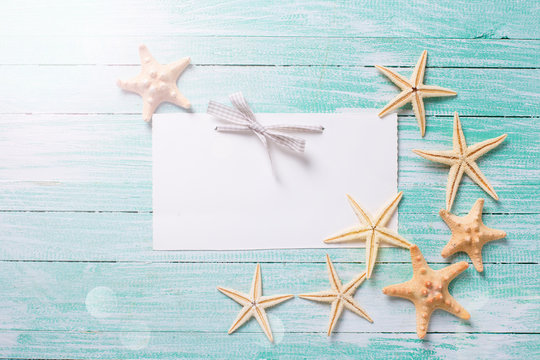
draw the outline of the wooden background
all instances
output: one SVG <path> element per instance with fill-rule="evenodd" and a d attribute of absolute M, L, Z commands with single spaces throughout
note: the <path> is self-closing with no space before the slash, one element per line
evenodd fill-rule
<path fill-rule="evenodd" d="M 303 1 L 234 0 L 27 1 L 3 1 L 0 10 L 0 358 L 390 358 L 522 358 L 539 356 L 539 227 L 540 5 L 539 1 L 399 0 L 381 1 Z M 451 291 L 473 316 L 468 323 L 441 311 L 434 314 L 426 341 L 417 340 L 413 304 L 381 294 L 381 287 L 407 280 L 412 273 L 408 251 L 383 248 L 372 279 L 364 283 L 355 297 L 376 322 L 371 324 L 346 312 L 331 339 L 325 335 L 330 307 L 296 298 L 268 311 L 276 343 L 270 345 L 254 320 L 232 335 L 226 333 L 240 306 L 216 291 L 217 284 L 248 291 L 256 262 L 261 262 L 264 293 L 305 293 L 328 288 L 323 250 L 207 252 L 152 252 L 151 127 L 141 120 L 141 98 L 121 91 L 114 81 L 139 73 L 138 44 L 145 43 L 159 62 L 166 63 L 191 55 L 193 64 L 179 80 L 179 88 L 201 113 L 210 99 L 225 101 L 230 92 L 242 90 L 256 112 L 332 112 L 342 107 L 380 108 L 399 91 L 373 65 L 389 66 L 408 76 L 424 48 L 429 51 L 426 82 L 458 91 L 457 98 L 427 100 L 427 134 L 422 140 L 410 107 L 399 113 L 399 189 L 405 192 L 399 212 L 400 233 L 419 246 L 435 269 L 445 265 L 440 253 L 450 233 L 436 213 L 444 204 L 447 169 L 413 155 L 411 148 L 442 149 L 451 146 L 452 111 L 459 111 L 469 144 L 508 132 L 507 141 L 478 162 L 500 196 L 499 203 L 487 197 L 484 218 L 487 225 L 507 231 L 508 237 L 484 248 L 485 274 L 479 274 L 471 267 L 451 284 Z M 329 252 L 344 282 L 363 269 L 364 249 L 336 249 Z M 454 211 L 465 214 L 477 198 L 488 196 L 466 178 L 458 193 Z M 183 111 L 171 105 L 162 105 L 158 112 Z M 470 260 L 461 254 L 448 261 Z"/>

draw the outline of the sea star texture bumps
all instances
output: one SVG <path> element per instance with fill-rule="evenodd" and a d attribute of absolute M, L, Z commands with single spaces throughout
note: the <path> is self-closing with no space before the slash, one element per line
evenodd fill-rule
<path fill-rule="evenodd" d="M 470 315 L 449 293 L 448 286 L 451 281 L 469 266 L 466 262 L 455 263 L 449 266 L 439 270 L 434 270 L 429 267 L 418 247 L 415 245 L 410 248 L 413 271 L 413 278 L 405 283 L 388 286 L 383 289 L 383 293 L 387 295 L 404 298 L 413 302 L 416 308 L 417 335 L 420 339 L 425 337 L 432 312 L 437 309 L 442 309 L 462 319 L 469 319 Z"/>
<path fill-rule="evenodd" d="M 495 191 L 476 163 L 478 158 L 501 144 L 507 136 L 506 133 L 495 138 L 489 139 L 471 146 L 467 146 L 457 111 L 454 115 L 453 134 L 453 150 L 437 151 L 413 150 L 414 153 L 428 160 L 445 164 L 450 166 L 446 194 L 446 210 L 450 211 L 456 195 L 463 173 L 465 173 L 486 192 L 496 200 L 499 199 Z"/>
<path fill-rule="evenodd" d="M 360 206 L 350 195 L 346 195 L 361 225 L 359 225 L 348 228 L 324 240 L 325 243 L 329 244 L 347 242 L 362 240 L 366 240 L 366 266 L 367 278 L 370 278 L 374 267 L 380 242 L 384 241 L 395 246 L 406 248 L 408 249 L 412 244 L 396 233 L 386 227 L 386 225 L 397 208 L 402 196 L 402 192 L 400 192 L 385 206 L 374 219 L 365 211 Z"/>
<path fill-rule="evenodd" d="M 331 290 L 323 291 L 315 293 L 299 295 L 300 298 L 321 302 L 326 302 L 331 303 L 331 312 L 329 325 L 327 335 L 330 336 L 337 322 L 340 317 L 344 307 L 371 322 L 374 322 L 369 316 L 356 302 L 353 298 L 354 294 L 359 286 L 363 283 L 366 277 L 366 273 L 364 272 L 359 275 L 347 284 L 343 286 L 339 277 L 328 255 L 326 255 L 326 261 L 329 274 L 329 278 L 331 286 Z"/>
<path fill-rule="evenodd" d="M 422 138 L 424 136 L 426 123 L 425 116 L 425 112 L 423 99 L 431 97 L 444 97 L 458 95 L 454 91 L 437 86 L 425 85 L 423 83 L 427 58 L 427 51 L 424 50 L 414 70 L 410 79 L 408 79 L 385 67 L 378 65 L 374 66 L 403 91 L 394 98 L 383 108 L 379 114 L 380 117 L 384 116 L 390 112 L 410 102 L 419 126 Z"/>
<path fill-rule="evenodd" d="M 169 102 L 187 109 L 191 107 L 190 103 L 180 92 L 176 84 L 177 79 L 190 63 L 190 58 L 186 57 L 172 63 L 165 65 L 160 64 L 154 59 L 145 45 L 139 46 L 139 53 L 142 66 L 141 71 L 136 77 L 128 80 L 118 80 L 116 85 L 125 90 L 139 94 L 143 100 L 143 118 L 146 122 L 150 121 L 155 110 L 162 102 Z"/>
<path fill-rule="evenodd" d="M 230 289 L 219 287 L 217 287 L 218 290 L 238 303 L 243 306 L 243 307 L 228 332 L 229 335 L 234 332 L 253 316 L 255 318 L 270 341 L 273 342 L 273 338 L 270 326 L 266 314 L 265 309 L 276 305 L 294 297 L 293 295 L 262 296 L 262 284 L 260 266 L 258 263 L 257 265 L 251 288 L 249 295 Z"/>
<path fill-rule="evenodd" d="M 484 199 L 478 199 L 473 206 L 468 215 L 461 217 L 452 214 L 445 210 L 440 210 L 439 214 L 444 221 L 452 231 L 451 239 L 440 254 L 445 258 L 457 252 L 465 252 L 470 257 L 475 268 L 479 272 L 483 272 L 482 251 L 482 246 L 488 242 L 504 238 L 507 234 L 503 231 L 489 228 L 483 224 L 482 217 L 482 212 L 484 203 Z"/>

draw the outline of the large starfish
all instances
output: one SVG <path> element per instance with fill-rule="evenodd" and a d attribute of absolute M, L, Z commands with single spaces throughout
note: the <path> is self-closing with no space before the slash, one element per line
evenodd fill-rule
<path fill-rule="evenodd" d="M 331 290 L 323 291 L 315 293 L 299 295 L 298 296 L 305 299 L 322 302 L 327 302 L 331 303 L 331 315 L 327 335 L 330 336 L 337 322 L 340 317 L 344 307 L 371 322 L 374 322 L 369 316 L 356 302 L 353 298 L 354 294 L 359 286 L 362 284 L 366 277 L 365 271 L 347 284 L 343 286 L 339 277 L 328 255 L 326 255 L 326 260 L 329 276 L 331 286 Z"/>
<path fill-rule="evenodd" d="M 177 79 L 180 75 L 190 63 L 190 58 L 186 57 L 172 63 L 165 65 L 160 64 L 154 59 L 145 45 L 140 45 L 139 52 L 142 66 L 141 71 L 136 77 L 128 80 L 118 80 L 117 85 L 122 89 L 139 94 L 143 100 L 143 118 L 146 122 L 150 121 L 155 110 L 162 102 L 169 102 L 187 109 L 191 107 L 190 103 L 180 92 L 176 84 Z"/>
<path fill-rule="evenodd" d="M 262 296 L 262 282 L 261 277 L 260 266 L 258 263 L 257 265 L 251 288 L 249 295 L 230 289 L 219 287 L 217 289 L 238 303 L 243 306 L 243 307 L 228 332 L 229 335 L 234 332 L 248 320 L 254 316 L 264 332 L 270 341 L 273 342 L 273 338 L 270 326 L 266 314 L 265 309 L 276 305 L 294 297 L 293 295 Z"/>
<path fill-rule="evenodd" d="M 402 192 L 399 192 L 395 198 L 387 204 L 378 214 L 375 218 L 370 217 L 350 195 L 346 195 L 361 225 L 348 228 L 324 240 L 324 242 L 328 244 L 364 240 L 366 241 L 366 266 L 367 278 L 370 279 L 377 256 L 379 245 L 382 240 L 393 245 L 409 249 L 412 244 L 396 233 L 385 226 L 391 218 L 399 203 L 402 197 Z"/>
<path fill-rule="evenodd" d="M 452 234 L 451 238 L 440 254 L 445 258 L 457 252 L 465 252 L 470 257 L 475 268 L 479 272 L 483 271 L 482 253 L 482 246 L 488 242 L 504 238 L 506 236 L 506 232 L 500 230 L 492 229 L 484 225 L 482 219 L 482 212 L 484 203 L 484 199 L 478 199 L 473 206 L 467 216 L 459 217 L 450 213 L 446 210 L 440 210 L 439 214 L 451 230 Z"/>
<path fill-rule="evenodd" d="M 412 74 L 410 80 L 396 73 L 385 67 L 378 65 L 374 66 L 386 76 L 403 91 L 394 98 L 382 109 L 379 115 L 381 117 L 394 110 L 410 102 L 412 105 L 414 113 L 419 125 L 422 138 L 425 133 L 425 112 L 423 99 L 431 97 L 441 97 L 458 95 L 454 91 L 437 86 L 425 85 L 423 82 L 428 51 L 424 50 Z"/>
<path fill-rule="evenodd" d="M 383 289 L 383 293 L 387 295 L 399 297 L 407 299 L 414 303 L 416 310 L 417 334 L 419 338 L 424 338 L 432 312 L 437 309 L 442 309 L 462 319 L 469 319 L 470 315 L 449 293 L 448 286 L 451 281 L 469 266 L 466 262 L 453 263 L 449 266 L 439 270 L 434 270 L 429 267 L 418 247 L 415 245 L 410 248 L 413 271 L 413 278 L 405 283 L 388 286 Z"/>
<path fill-rule="evenodd" d="M 428 160 L 445 164 L 450 166 L 446 195 L 446 210 L 450 211 L 456 195 L 463 173 L 465 173 L 486 192 L 495 199 L 498 200 L 498 196 L 476 163 L 477 159 L 503 142 L 507 135 L 507 133 L 495 138 L 489 139 L 471 146 L 467 146 L 458 114 L 456 111 L 454 115 L 453 146 L 453 150 L 436 151 L 413 150 L 413 152 Z"/>

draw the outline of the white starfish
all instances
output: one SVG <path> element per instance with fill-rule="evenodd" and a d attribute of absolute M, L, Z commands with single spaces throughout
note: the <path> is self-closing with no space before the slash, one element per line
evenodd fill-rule
<path fill-rule="evenodd" d="M 370 317 L 358 304 L 353 297 L 357 289 L 364 281 L 367 273 L 363 272 L 347 284 L 343 286 L 339 277 L 328 255 L 326 255 L 326 262 L 329 274 L 329 278 L 331 286 L 331 290 L 323 291 L 315 293 L 299 295 L 300 298 L 321 302 L 327 302 L 331 303 L 331 312 L 329 326 L 327 333 L 328 336 L 330 336 L 337 322 L 340 317 L 344 307 L 372 323 L 373 321 Z"/>
<path fill-rule="evenodd" d="M 169 102 L 187 109 L 191 106 L 189 101 L 182 95 L 177 87 L 176 82 L 180 75 L 190 63 L 190 58 L 186 57 L 172 63 L 165 65 L 159 63 L 154 59 L 145 45 L 139 46 L 139 53 L 142 65 L 140 73 L 134 78 L 127 80 L 118 80 L 117 85 L 122 89 L 139 94 L 143 100 L 143 118 L 146 122 L 150 121 L 155 110 L 162 102 Z"/>
<path fill-rule="evenodd" d="M 379 115 L 381 117 L 407 103 L 411 102 L 415 116 L 418 122 L 422 138 L 425 133 L 425 112 L 423 99 L 431 97 L 444 97 L 458 95 L 454 91 L 437 86 L 427 85 L 423 84 L 423 80 L 425 72 L 425 68 L 427 59 L 427 51 L 424 50 L 412 74 L 410 80 L 385 67 L 378 65 L 374 66 L 386 76 L 403 91 L 394 98 L 382 109 Z"/>
<path fill-rule="evenodd" d="M 446 210 L 450 211 L 456 195 L 463 173 L 465 173 L 486 192 L 496 200 L 498 200 L 498 196 L 476 163 L 477 159 L 502 143 L 507 136 L 506 134 L 490 139 L 484 141 L 468 147 L 463 133 L 459 117 L 456 111 L 454 117 L 453 146 L 453 150 L 436 151 L 413 150 L 413 152 L 428 160 L 445 164 L 450 166 L 447 186 L 446 199 Z"/>
<path fill-rule="evenodd" d="M 402 197 L 403 192 L 399 192 L 394 199 L 385 206 L 373 220 L 349 194 L 347 196 L 355 214 L 361 224 L 346 229 L 324 240 L 327 244 L 365 240 L 366 242 L 366 264 L 367 278 L 369 279 L 373 270 L 377 256 L 379 245 L 382 240 L 396 246 L 408 249 L 413 245 L 386 226 L 396 209 Z"/>
<path fill-rule="evenodd" d="M 257 265 L 251 288 L 249 295 L 230 289 L 219 287 L 217 289 L 238 303 L 243 306 L 243 307 L 228 332 L 229 335 L 234 332 L 248 320 L 254 316 L 264 332 L 270 341 L 273 342 L 273 338 L 270 326 L 266 314 L 265 309 L 276 305 L 294 297 L 293 295 L 262 296 L 262 282 L 261 277 L 260 266 L 258 263 Z"/>

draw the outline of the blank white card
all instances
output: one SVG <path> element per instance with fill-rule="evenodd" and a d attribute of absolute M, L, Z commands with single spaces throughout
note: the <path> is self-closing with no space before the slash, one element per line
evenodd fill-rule
<path fill-rule="evenodd" d="M 278 124 L 321 125 L 326 129 L 321 134 L 291 133 L 306 140 L 306 153 L 296 154 L 274 144 L 270 146 L 274 169 L 273 173 L 265 148 L 253 133 L 226 133 L 213 130 L 219 121 L 205 114 L 172 113 L 153 115 L 153 245 L 155 250 L 222 250 L 330 247 L 322 242 L 324 238 L 358 222 L 346 198 L 346 194 L 352 195 L 361 206 L 373 215 L 397 193 L 397 116 L 393 114 L 381 120 L 373 109 L 329 114 L 283 113 L 258 113 L 255 118 L 263 125 Z M 397 212 L 390 227 L 397 227 Z M 357 243 L 348 246 L 363 246 Z"/>

